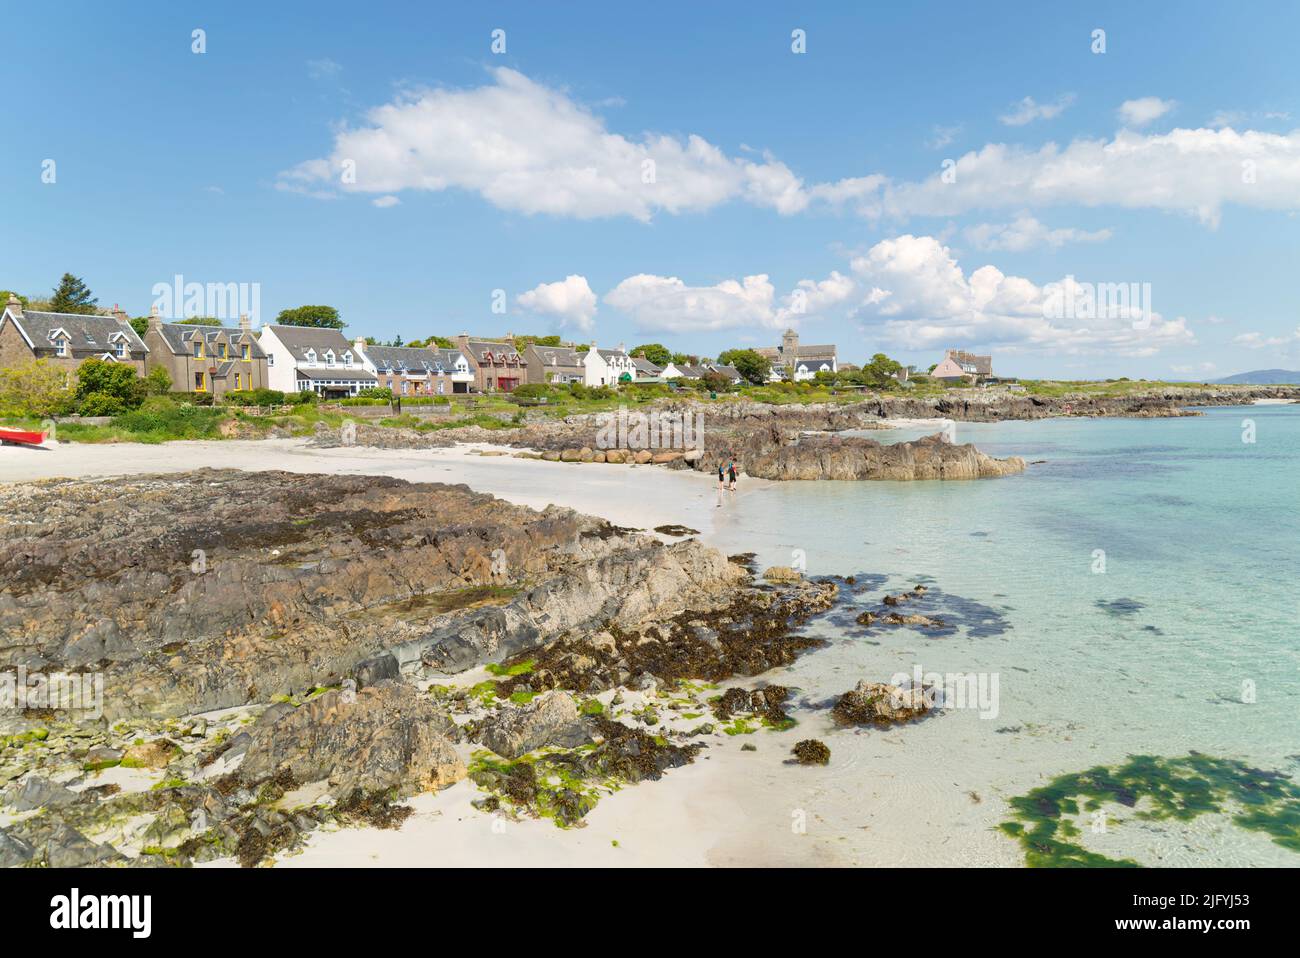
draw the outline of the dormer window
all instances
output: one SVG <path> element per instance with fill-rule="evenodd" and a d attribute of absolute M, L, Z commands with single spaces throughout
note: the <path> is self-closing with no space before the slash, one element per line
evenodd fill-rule
<path fill-rule="evenodd" d="M 241 346 L 241 359 L 244 361 L 251 361 L 251 347 L 246 344 Z"/>
<path fill-rule="evenodd" d="M 221 343 L 219 346 L 219 352 L 220 358 L 224 360 L 228 358 L 228 347 L 226 343 Z"/>
<path fill-rule="evenodd" d="M 333 366 L 335 363 L 335 356 L 332 350 L 328 350 L 325 354 L 325 361 L 327 366 Z"/>
<path fill-rule="evenodd" d="M 122 340 L 118 340 L 114 346 L 116 358 L 125 358 L 127 353 L 126 348 L 126 343 Z"/>
<path fill-rule="evenodd" d="M 62 337 L 55 338 L 54 344 L 57 356 L 62 357 L 66 357 L 68 354 L 68 340 Z"/>
<path fill-rule="evenodd" d="M 353 362 L 353 355 L 351 351 L 346 351 L 343 355 L 342 359 L 345 365 L 351 365 Z"/>
<path fill-rule="evenodd" d="M 317 355 L 314 349 L 309 349 L 305 353 L 306 361 L 310 364 L 315 364 L 317 361 Z"/>
<path fill-rule="evenodd" d="M 201 340 L 196 340 L 193 345 L 193 356 L 197 359 L 201 359 L 204 357 L 203 344 Z"/>

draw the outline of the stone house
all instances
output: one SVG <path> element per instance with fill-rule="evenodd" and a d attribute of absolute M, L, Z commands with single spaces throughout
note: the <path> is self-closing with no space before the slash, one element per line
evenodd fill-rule
<path fill-rule="evenodd" d="M 571 347 L 542 346 L 534 343 L 527 346 L 524 351 L 527 383 L 533 384 L 585 382 L 585 367 L 582 360 L 582 356 Z"/>
<path fill-rule="evenodd" d="M 113 315 L 71 314 L 24 310 L 16 296 L 11 294 L 0 320 L 0 367 L 17 367 L 39 358 L 66 370 L 69 385 L 75 380 L 76 370 L 86 359 L 95 358 L 129 365 L 142 377 L 145 373 L 149 349 L 131 326 L 125 313 L 115 306 Z"/>
<path fill-rule="evenodd" d="M 527 371 L 524 359 L 515 347 L 512 334 L 503 341 L 471 340 L 466 332 L 456 337 L 460 352 L 465 355 L 475 376 L 475 386 L 478 392 L 510 392 L 523 383 Z"/>
<path fill-rule="evenodd" d="M 209 394 L 218 399 L 229 393 L 269 387 L 267 358 L 253 332 L 247 315 L 241 315 L 238 328 L 163 322 L 155 306 L 151 313 L 144 340 L 149 349 L 146 369 L 163 368 L 172 379 L 172 391 Z"/>

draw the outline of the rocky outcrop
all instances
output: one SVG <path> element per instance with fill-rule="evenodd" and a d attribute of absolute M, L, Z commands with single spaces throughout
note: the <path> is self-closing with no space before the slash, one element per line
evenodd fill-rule
<path fill-rule="evenodd" d="M 543 694 L 521 707 L 503 707 L 483 722 L 475 735 L 476 740 L 499 755 L 512 759 L 546 746 L 573 748 L 591 741 L 591 734 L 581 717 L 573 698 L 564 692 L 552 691 Z"/>
<path fill-rule="evenodd" d="M 237 773 L 240 780 L 258 784 L 286 771 L 298 783 L 328 781 L 331 793 L 343 798 L 358 790 L 367 794 L 407 795 L 446 786 L 464 776 L 465 770 L 451 743 L 457 728 L 447 715 L 408 684 L 385 682 L 357 691 L 354 697 L 334 689 L 286 712 L 256 723 Z"/>
<path fill-rule="evenodd" d="M 790 480 L 962 480 L 1001 477 L 1022 472 L 1026 466 L 1022 458 L 993 459 L 969 444 L 950 444 L 937 435 L 912 442 L 885 444 L 867 438 L 832 435 L 793 435 L 781 430 L 769 429 L 748 434 L 734 454 L 748 475 L 767 479 Z"/>
<path fill-rule="evenodd" d="M 832 708 L 832 715 L 837 722 L 844 725 L 873 725 L 884 726 L 903 723 L 922 716 L 932 709 L 926 690 L 921 688 L 906 689 L 883 683 L 872 683 L 864 681 L 859 681 L 856 687 L 840 697 Z"/>
<path fill-rule="evenodd" d="M 456 487 L 372 477 L 201 470 L 194 473 L 101 481 L 57 480 L 0 488 L 0 668 L 102 671 L 105 716 L 178 715 L 255 702 L 337 684 L 359 669 L 365 682 L 393 672 L 390 661 L 376 674 L 376 658 L 390 653 L 400 664 L 456 671 L 497 659 L 568 629 L 672 615 L 694 604 L 709 609 L 747 576 L 696 540 L 667 545 L 656 537 L 633 534 L 563 508 L 539 512 Z"/>

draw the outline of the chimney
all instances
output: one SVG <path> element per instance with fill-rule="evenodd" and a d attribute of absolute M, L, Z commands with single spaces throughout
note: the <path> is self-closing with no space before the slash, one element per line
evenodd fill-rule
<path fill-rule="evenodd" d="M 246 331 L 251 331 L 251 321 L 248 313 L 241 313 L 239 319 L 239 329 Z"/>
<path fill-rule="evenodd" d="M 151 329 L 157 328 L 161 326 L 163 321 L 156 304 L 151 306 L 150 315 L 148 321 L 148 328 Z"/>
<path fill-rule="evenodd" d="M 617 350 L 621 353 L 626 352 L 625 343 L 621 342 L 618 345 Z"/>
<path fill-rule="evenodd" d="M 121 309 L 119 305 L 115 303 L 111 311 L 111 315 L 120 321 L 126 322 L 129 318 L 125 311 Z"/>
<path fill-rule="evenodd" d="M 21 318 L 23 314 L 21 303 L 16 294 L 11 291 L 8 298 L 7 309 L 15 314 Z"/>
<path fill-rule="evenodd" d="M 366 346 L 365 338 L 358 336 L 353 343 L 354 350 L 363 354 Z"/>
<path fill-rule="evenodd" d="M 459 350 L 468 356 L 468 346 L 469 338 L 467 332 L 463 332 L 458 335 L 456 339 Z"/>

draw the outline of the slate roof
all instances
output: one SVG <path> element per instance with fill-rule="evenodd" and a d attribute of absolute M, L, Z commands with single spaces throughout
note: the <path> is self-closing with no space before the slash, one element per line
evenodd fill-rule
<path fill-rule="evenodd" d="M 531 351 L 545 366 L 566 367 L 580 367 L 584 364 L 582 358 L 573 348 L 563 347 L 540 346 L 536 344 L 531 344 L 527 347 L 527 351 Z"/>
<path fill-rule="evenodd" d="M 355 346 L 337 329 L 275 325 L 263 328 L 273 330 L 277 338 L 290 352 L 297 361 L 305 361 L 308 349 L 314 350 L 318 359 L 323 357 L 326 351 L 332 349 L 336 357 L 341 357 L 344 352 L 352 352 L 355 358 L 359 360 Z"/>
<path fill-rule="evenodd" d="M 428 347 L 397 347 L 365 346 L 365 355 L 378 370 L 385 373 L 391 372 L 410 373 L 421 375 L 428 373 L 449 372 L 454 371 L 456 362 L 462 355 L 459 350 Z"/>
<path fill-rule="evenodd" d="M 112 316 L 58 313 L 37 311 L 23 311 L 21 318 L 13 311 L 6 309 L 7 313 L 32 348 L 53 348 L 53 342 L 49 335 L 60 328 L 67 334 L 69 349 L 73 352 L 92 352 L 99 353 L 111 350 L 114 335 L 120 333 L 125 335 L 130 353 L 146 354 L 148 349 L 129 323 Z"/>
<path fill-rule="evenodd" d="M 660 367 L 643 357 L 631 357 L 633 365 L 640 371 L 650 376 L 657 376 L 663 371 L 663 367 Z"/>
<path fill-rule="evenodd" d="M 239 346 L 250 344 L 250 356 L 255 359 L 265 358 L 265 354 L 261 349 L 252 331 L 235 328 L 185 324 L 171 324 L 163 323 L 159 328 L 161 336 L 172 353 L 176 355 L 192 355 L 194 341 L 201 338 L 205 344 L 214 342 L 221 333 L 226 333 L 229 343 Z"/>
<path fill-rule="evenodd" d="M 466 349 L 469 353 L 472 360 L 478 363 L 488 363 L 486 356 L 489 352 L 495 357 L 505 356 L 506 361 L 514 361 L 523 362 L 516 348 L 506 342 L 478 341 L 470 340 L 466 345 Z"/>

